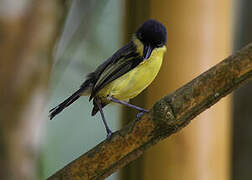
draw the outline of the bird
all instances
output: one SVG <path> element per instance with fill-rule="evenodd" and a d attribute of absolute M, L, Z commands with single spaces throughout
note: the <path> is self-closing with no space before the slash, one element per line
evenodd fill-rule
<path fill-rule="evenodd" d="M 135 97 L 151 84 L 157 75 L 161 67 L 166 48 L 167 34 L 165 26 L 159 21 L 153 19 L 149 19 L 138 27 L 137 31 L 133 34 L 131 39 L 127 44 L 117 51 L 109 58 L 100 65 L 92 72 L 87 75 L 85 81 L 81 84 L 80 88 L 64 101 L 49 111 L 49 118 L 52 119 L 63 110 L 82 96 L 89 96 L 89 101 L 93 101 L 93 107 L 91 115 L 94 116 L 99 111 L 107 133 L 107 137 L 111 136 L 112 132 L 108 125 L 104 115 L 103 108 L 111 102 L 121 104 L 135 109 L 142 113 L 148 112 L 148 110 L 129 103 L 129 100 Z"/>

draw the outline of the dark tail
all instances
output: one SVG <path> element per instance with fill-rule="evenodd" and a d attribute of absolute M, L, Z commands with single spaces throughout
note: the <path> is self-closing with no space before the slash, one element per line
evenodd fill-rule
<path fill-rule="evenodd" d="M 89 87 L 90 83 L 90 81 L 88 80 L 86 81 L 82 84 L 82 85 L 79 90 L 78 90 L 68 98 L 57 106 L 50 110 L 49 113 L 50 113 L 49 116 L 50 120 L 51 120 L 59 113 L 74 102 L 78 99 L 85 90 Z"/>
<path fill-rule="evenodd" d="M 59 113 L 64 109 L 77 100 L 80 96 L 80 93 L 83 91 L 79 91 L 82 89 L 80 89 L 77 91 L 72 95 L 64 101 L 57 106 L 55 107 L 49 111 L 50 115 L 49 113 L 50 120 L 52 119 Z"/>

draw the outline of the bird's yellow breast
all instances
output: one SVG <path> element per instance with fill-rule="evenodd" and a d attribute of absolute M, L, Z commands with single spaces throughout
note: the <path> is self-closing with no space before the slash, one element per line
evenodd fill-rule
<path fill-rule="evenodd" d="M 142 62 L 136 67 L 127 73 L 113 81 L 104 87 L 97 95 L 102 98 L 104 98 L 108 96 L 112 96 L 120 100 L 128 101 L 130 99 L 136 96 L 146 88 L 154 79 L 158 73 L 162 64 L 163 57 L 165 50 L 166 52 L 166 47 L 164 46 L 159 48 L 155 48 L 152 52 L 151 56 L 147 59 Z M 138 45 L 138 51 L 143 51 L 141 45 Z"/>

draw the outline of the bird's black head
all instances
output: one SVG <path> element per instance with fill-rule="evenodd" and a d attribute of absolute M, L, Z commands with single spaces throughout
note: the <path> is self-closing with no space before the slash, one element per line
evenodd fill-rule
<path fill-rule="evenodd" d="M 138 29 L 136 33 L 137 38 L 143 43 L 152 45 L 155 49 L 155 47 L 160 47 L 166 44 L 166 28 L 159 22 L 155 20 L 150 19 L 143 23 Z"/>
<path fill-rule="evenodd" d="M 159 22 L 155 20 L 151 19 L 143 23 L 138 29 L 136 33 L 136 37 L 144 44 L 144 57 L 145 59 L 149 58 L 150 55 L 153 49 L 156 48 L 164 46 L 166 43 L 166 28 Z"/>

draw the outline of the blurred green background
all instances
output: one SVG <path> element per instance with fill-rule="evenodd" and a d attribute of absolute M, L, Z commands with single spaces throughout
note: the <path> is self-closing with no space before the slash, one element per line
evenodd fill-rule
<path fill-rule="evenodd" d="M 59 42 L 52 74 L 49 107 L 52 108 L 62 101 L 74 91 L 78 89 L 81 83 L 85 80 L 85 76 L 92 71 L 122 45 L 122 23 L 123 25 L 122 16 L 122 1 L 111 0 L 109 1 L 95 1 L 73 1 L 62 36 Z M 106 138 L 106 132 L 99 113 L 93 117 L 91 115 L 92 105 L 85 96 L 65 110 L 52 121 L 48 121 L 47 126 L 47 135 L 43 147 L 42 158 L 43 176 L 47 177 L 62 167 L 93 147 Z M 119 129 L 120 110 L 120 106 L 110 105 L 104 109 L 110 128 L 114 131 Z"/>

